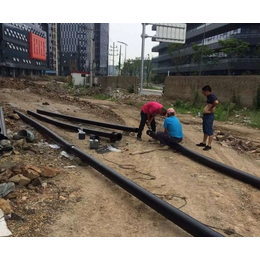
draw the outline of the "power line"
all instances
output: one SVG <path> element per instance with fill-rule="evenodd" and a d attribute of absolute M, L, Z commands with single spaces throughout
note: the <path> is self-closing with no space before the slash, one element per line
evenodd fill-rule
<path fill-rule="evenodd" d="M 117 46 L 115 46 L 115 42 L 113 42 L 113 46 L 110 46 L 110 48 L 113 48 L 108 51 L 113 51 L 111 52 L 113 53 L 108 55 L 112 56 L 113 68 L 113 77 L 115 74 L 114 68 L 115 70 L 114 63 L 114 57 L 119 55 L 117 54 L 119 53 L 115 54 L 115 51 L 119 51 L 117 50 Z"/>

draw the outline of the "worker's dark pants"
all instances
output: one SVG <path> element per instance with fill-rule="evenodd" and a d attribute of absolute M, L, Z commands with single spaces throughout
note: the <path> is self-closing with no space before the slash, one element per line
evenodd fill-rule
<path fill-rule="evenodd" d="M 144 129 L 147 119 L 147 114 L 145 114 L 142 110 L 140 114 L 141 115 L 141 119 L 138 131 L 137 137 L 141 138 L 143 129 Z M 154 118 L 153 119 L 151 122 L 151 130 L 155 132 L 156 132 L 156 124 Z"/>
<path fill-rule="evenodd" d="M 165 145 L 166 145 L 170 146 L 181 142 L 182 140 L 182 138 L 178 138 L 170 136 L 168 133 L 162 132 L 158 131 L 160 132 L 156 132 L 150 131 L 148 129 L 147 134 L 150 136 L 154 139 L 158 140 L 159 142 L 160 140 L 160 144 Z"/>

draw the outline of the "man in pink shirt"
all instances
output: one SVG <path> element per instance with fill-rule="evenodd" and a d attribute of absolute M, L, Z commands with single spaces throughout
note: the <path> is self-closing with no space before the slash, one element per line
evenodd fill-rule
<path fill-rule="evenodd" d="M 138 132 L 137 137 L 138 140 L 142 140 L 141 138 L 143 129 L 146 123 L 149 128 L 151 127 L 152 132 L 156 132 L 156 124 L 154 119 L 156 115 L 160 115 L 165 116 L 167 111 L 165 110 L 167 109 L 163 108 L 163 105 L 155 101 L 151 101 L 142 106 L 140 116 L 141 114 L 141 119 Z"/>

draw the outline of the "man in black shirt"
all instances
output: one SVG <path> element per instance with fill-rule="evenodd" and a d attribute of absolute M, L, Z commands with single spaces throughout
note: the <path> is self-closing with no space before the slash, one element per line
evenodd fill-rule
<path fill-rule="evenodd" d="M 207 85 L 202 88 L 202 92 L 205 97 L 207 97 L 207 103 L 203 111 L 203 131 L 204 135 L 203 138 L 203 142 L 200 143 L 196 145 L 204 147 L 205 148 L 202 149 L 206 151 L 211 149 L 211 144 L 213 140 L 214 135 L 213 128 L 213 123 L 215 118 L 214 115 L 215 109 L 219 102 L 218 102 L 217 98 L 212 92 L 211 87 Z M 206 145 L 206 142 L 208 138 L 208 145 Z"/>

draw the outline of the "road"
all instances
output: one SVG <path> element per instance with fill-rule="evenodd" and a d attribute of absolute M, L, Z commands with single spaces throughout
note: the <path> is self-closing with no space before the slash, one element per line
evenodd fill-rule
<path fill-rule="evenodd" d="M 162 90 L 148 89 L 143 89 L 141 93 L 141 95 L 156 95 L 161 96 L 162 94 Z"/>

